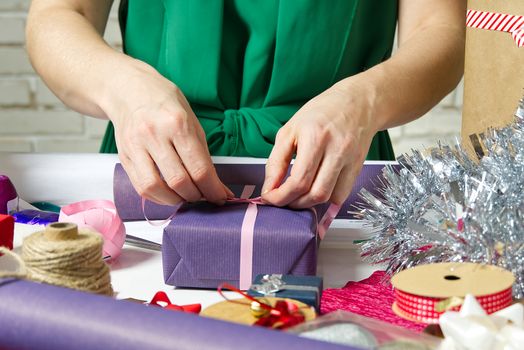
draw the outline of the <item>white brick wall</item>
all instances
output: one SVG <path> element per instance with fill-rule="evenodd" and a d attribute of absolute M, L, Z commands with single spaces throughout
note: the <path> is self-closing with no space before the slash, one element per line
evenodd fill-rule
<path fill-rule="evenodd" d="M 24 30 L 26 14 L 30 0 L 0 0 L 0 152 L 97 152 L 107 122 L 82 116 L 66 108 L 49 90 L 32 69 L 24 48 Z M 462 84 L 457 90 L 444 99 L 441 103 L 426 115 L 413 123 L 390 130 L 397 156 L 413 148 L 433 145 L 438 140 L 452 140 L 460 134 L 460 119 L 462 100 Z M 113 46 L 120 48 L 121 44 L 115 5 L 111 14 L 105 36 L 106 40 Z"/>
<path fill-rule="evenodd" d="M 440 103 L 425 115 L 418 119 L 408 124 L 388 130 L 394 146 L 396 156 L 409 152 L 413 149 L 418 149 L 433 146 L 439 141 L 446 142 L 453 142 L 460 136 L 461 120 L 461 114 L 463 90 L 463 80 L 457 88 L 440 102 Z"/>

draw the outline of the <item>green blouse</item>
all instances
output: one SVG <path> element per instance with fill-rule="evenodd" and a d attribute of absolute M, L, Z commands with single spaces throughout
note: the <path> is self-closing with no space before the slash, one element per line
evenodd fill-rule
<path fill-rule="evenodd" d="M 302 105 L 343 78 L 359 73 L 387 59 L 391 53 L 397 18 L 397 1 L 391 0 L 142 0 L 122 1 L 120 11 L 125 53 L 145 61 L 178 86 L 188 99 L 206 134 L 211 155 L 267 157 L 271 151 L 278 129 L 286 123 Z M 387 132 L 379 132 L 374 138 L 367 159 L 386 160 L 395 158 Z M 115 153 L 114 129 L 110 123 L 103 141 L 101 152 Z"/>

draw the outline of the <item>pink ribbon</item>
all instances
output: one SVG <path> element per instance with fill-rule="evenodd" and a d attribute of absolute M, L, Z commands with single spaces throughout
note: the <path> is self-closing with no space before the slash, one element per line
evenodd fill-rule
<path fill-rule="evenodd" d="M 246 185 L 240 198 L 231 199 L 227 202 L 240 203 L 249 203 L 243 219 L 241 230 L 240 257 L 239 289 L 244 290 L 248 290 L 252 284 L 253 278 L 253 271 L 252 267 L 253 257 L 254 229 L 258 211 L 256 205 L 266 205 L 262 202 L 261 197 L 249 198 L 255 189 L 255 185 Z M 320 239 L 323 239 L 331 223 L 340 210 L 340 206 L 335 204 L 330 204 L 326 212 L 318 223 L 317 228 L 317 232 Z M 316 211 L 313 207 L 312 209 L 316 217 Z"/>
<path fill-rule="evenodd" d="M 467 13 L 466 25 L 469 27 L 499 31 L 511 33 L 512 37 L 519 48 L 524 46 L 524 16 L 513 15 L 473 10 L 468 10 Z"/>
<path fill-rule="evenodd" d="M 60 222 L 71 222 L 77 224 L 79 228 L 87 228 L 98 232 L 102 235 L 104 240 L 103 251 L 104 257 L 108 256 L 112 259 L 116 258 L 120 255 L 125 239 L 125 227 L 116 210 L 114 203 L 108 200 L 89 200 L 74 203 L 61 208 L 59 219 Z"/>
<path fill-rule="evenodd" d="M 240 289 L 249 289 L 252 282 L 252 271 L 254 236 L 254 227 L 258 211 L 257 204 L 263 204 L 260 197 L 251 199 L 248 198 L 254 193 L 255 186 L 251 185 L 246 185 L 239 199 L 233 199 L 232 202 L 248 202 L 248 206 L 242 223 L 241 230 L 240 255 L 240 262 L 239 285 Z"/>

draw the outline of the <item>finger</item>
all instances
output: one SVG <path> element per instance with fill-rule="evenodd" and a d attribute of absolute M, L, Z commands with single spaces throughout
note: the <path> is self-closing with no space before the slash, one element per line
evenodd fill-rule
<path fill-rule="evenodd" d="M 197 133 L 187 134 L 182 137 L 176 137 L 174 140 L 175 148 L 184 166 L 193 182 L 202 194 L 205 199 L 211 202 L 220 204 L 224 203 L 227 197 L 227 192 L 224 188 L 223 184 L 219 179 L 210 157 L 207 147 L 200 142 Z"/>
<path fill-rule="evenodd" d="M 234 193 L 225 185 L 224 184 L 224 189 L 226 192 L 228 200 L 229 199 L 231 199 L 235 197 Z"/>
<path fill-rule="evenodd" d="M 172 144 L 168 140 L 164 143 L 151 143 L 148 145 L 152 145 L 148 150 L 161 173 L 167 186 L 186 201 L 193 202 L 200 200 L 203 196 L 198 189 L 193 183 L 190 177 L 184 167 Z"/>
<path fill-rule="evenodd" d="M 309 208 L 315 205 L 327 202 L 330 199 L 339 178 L 341 176 L 343 167 L 341 162 L 328 154 L 325 154 L 313 183 L 309 192 L 301 196 L 291 203 L 290 202 L 290 207 L 295 208 Z"/>
<path fill-rule="evenodd" d="M 131 160 L 129 157 L 125 156 L 120 153 L 119 156 L 122 165 L 132 184 L 134 189 L 138 192 L 138 177 L 135 171 L 135 169 Z M 145 199 L 155 202 L 155 203 L 164 204 L 161 200 L 152 196 L 147 194 L 142 195 L 138 194 Z"/>
<path fill-rule="evenodd" d="M 287 173 L 288 168 L 295 150 L 295 142 L 294 138 L 282 129 L 277 134 L 275 141 L 275 144 L 271 152 L 265 167 L 265 178 L 261 193 L 264 194 L 274 189 L 279 186 Z"/>
<path fill-rule="evenodd" d="M 352 190 L 356 178 L 362 169 L 363 163 L 357 163 L 346 166 L 342 171 L 340 175 L 334 188 L 329 201 L 333 203 L 341 206 L 348 197 Z"/>
<path fill-rule="evenodd" d="M 181 202 L 182 198 L 169 188 L 165 182 L 161 179 L 152 159 L 145 151 L 138 151 L 133 153 L 132 164 L 133 169 L 131 172 L 130 179 L 140 196 L 153 201 L 159 204 L 170 205 L 174 205 Z"/>
<path fill-rule="evenodd" d="M 293 165 L 291 169 L 291 173 L 284 183 L 277 188 L 270 191 L 263 195 L 264 200 L 274 205 L 281 206 L 287 205 L 309 191 L 317 172 L 322 157 L 321 149 L 321 145 L 316 144 L 315 134 L 307 135 L 305 139 L 298 140 L 297 154 Z"/>

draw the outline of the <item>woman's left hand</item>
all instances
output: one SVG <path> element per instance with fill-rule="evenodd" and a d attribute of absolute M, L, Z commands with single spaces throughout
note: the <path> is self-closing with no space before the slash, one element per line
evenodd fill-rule
<path fill-rule="evenodd" d="M 354 84 L 348 83 L 350 78 L 336 84 L 304 105 L 277 133 L 274 147 L 269 157 L 266 167 L 266 174 L 262 197 L 264 201 L 277 206 L 289 206 L 295 208 L 304 208 L 328 201 L 341 205 L 349 195 L 355 179 L 362 167 L 373 137 L 378 130 L 378 123 L 374 122 L 372 112 L 373 94 Z M 294 153 L 296 157 L 289 177 L 282 183 Z"/>

